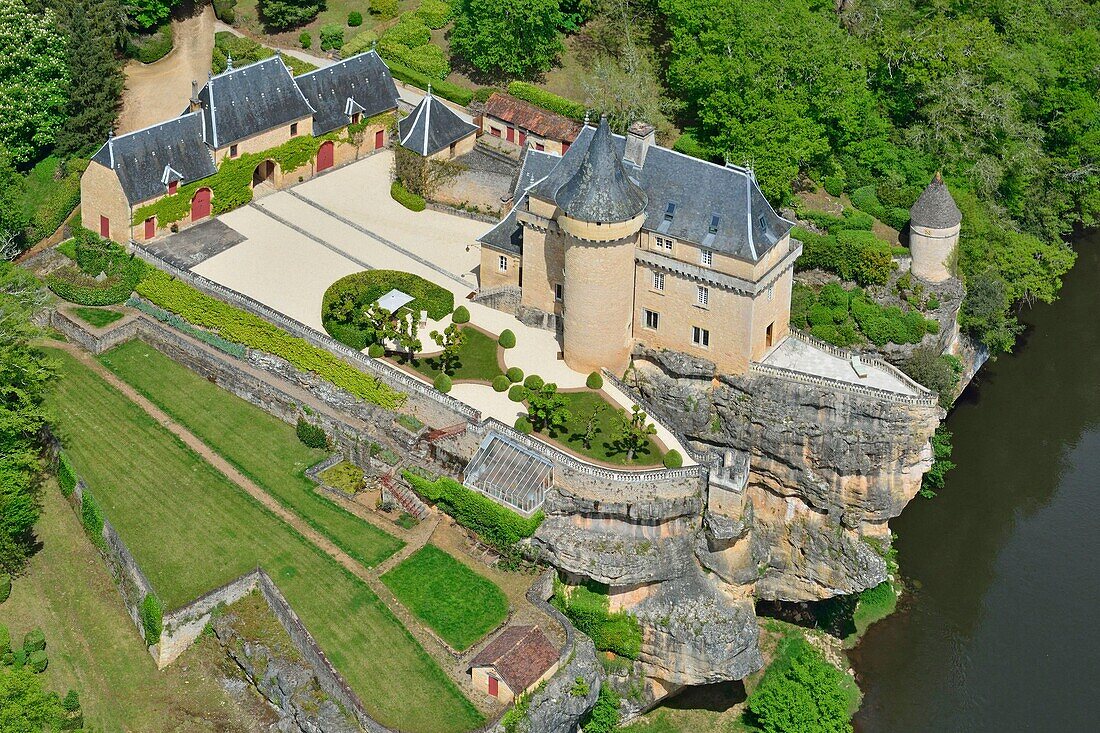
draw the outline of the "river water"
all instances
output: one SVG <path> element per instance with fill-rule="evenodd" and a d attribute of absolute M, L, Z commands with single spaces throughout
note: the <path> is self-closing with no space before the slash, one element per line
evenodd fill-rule
<path fill-rule="evenodd" d="M 1065 280 L 1060 300 L 1024 313 L 1028 330 L 1014 353 L 986 366 L 948 418 L 947 425 L 954 433 L 954 468 L 940 494 L 930 501 L 917 497 L 891 526 L 897 533 L 902 573 L 916 587 L 897 614 L 873 626 L 851 655 L 866 699 L 855 721 L 860 733 L 900 733 L 934 731 L 1100 731 L 1100 233 L 1078 241 L 1078 263 Z"/>

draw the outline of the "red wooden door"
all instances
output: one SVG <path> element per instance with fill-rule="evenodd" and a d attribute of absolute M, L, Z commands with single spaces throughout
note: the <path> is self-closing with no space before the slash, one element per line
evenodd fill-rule
<path fill-rule="evenodd" d="M 525 145 L 526 140 L 526 136 L 524 132 L 520 129 L 519 138 L 519 144 L 521 147 Z"/>
<path fill-rule="evenodd" d="M 490 695 L 495 697 L 498 696 L 499 691 L 498 684 L 498 679 L 490 674 L 488 677 L 488 691 Z"/>
<path fill-rule="evenodd" d="M 150 217 L 145 220 L 144 237 L 148 240 L 154 238 L 156 234 L 156 221 L 155 217 Z"/>
<path fill-rule="evenodd" d="M 515 129 L 510 126 L 507 130 L 507 138 L 506 138 L 508 142 L 515 142 Z"/>
<path fill-rule="evenodd" d="M 326 141 L 320 146 L 317 157 L 317 170 L 322 171 L 332 167 L 334 164 L 334 143 L 331 141 Z"/>
<path fill-rule="evenodd" d="M 110 238 L 110 221 L 108 217 L 100 215 L 100 235 L 105 238 Z"/>
<path fill-rule="evenodd" d="M 208 188 L 201 188 L 195 194 L 191 203 L 191 221 L 198 221 L 209 216 L 211 212 L 211 190 Z"/>
<path fill-rule="evenodd" d="M 384 147 L 385 139 L 383 130 L 378 130 L 375 134 L 375 150 L 380 149 Z"/>

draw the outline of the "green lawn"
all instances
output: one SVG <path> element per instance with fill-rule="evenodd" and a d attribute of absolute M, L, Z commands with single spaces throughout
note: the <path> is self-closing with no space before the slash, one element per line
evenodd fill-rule
<path fill-rule="evenodd" d="M 104 365 L 177 420 L 291 510 L 365 566 L 377 565 L 402 547 L 404 543 L 344 509 L 316 491 L 315 485 L 303 472 L 324 458 L 325 452 L 307 447 L 298 440 L 293 427 L 210 382 L 143 342 L 134 340 L 115 348 L 99 357 Z"/>
<path fill-rule="evenodd" d="M 428 544 L 382 576 L 381 580 L 410 611 L 428 625 L 453 648 L 459 651 L 465 650 L 502 622 L 507 615 L 508 605 L 507 597 L 493 582 L 478 574 L 443 550 Z"/>
<path fill-rule="evenodd" d="M 174 608 L 258 566 L 265 569 L 373 716 L 386 725 L 413 732 L 442 733 L 467 730 L 482 724 L 482 717 L 368 587 L 203 461 L 149 416 L 69 355 L 56 351 L 63 378 L 51 401 L 56 429 L 74 465 L 133 554 L 167 608 Z M 264 439 L 253 425 L 248 432 L 258 440 Z"/>
<path fill-rule="evenodd" d="M 466 341 L 460 350 L 458 364 L 450 373 L 453 380 L 471 380 L 490 381 L 495 377 L 503 373 L 498 360 L 499 345 L 496 338 L 475 328 L 463 328 L 462 332 L 466 335 Z M 440 366 L 434 357 L 419 357 L 412 361 L 411 366 L 420 373 L 433 380 L 441 371 Z M 435 344 L 429 338 L 424 340 L 425 344 Z"/>
<path fill-rule="evenodd" d="M 117 311 L 105 308 L 83 307 L 77 307 L 72 310 L 80 319 L 97 328 L 101 328 L 110 324 L 122 318 L 124 314 Z"/>
<path fill-rule="evenodd" d="M 617 439 L 620 423 L 618 408 L 605 400 L 599 392 L 586 390 L 575 392 L 561 392 L 571 416 L 564 428 L 548 436 L 567 446 L 576 453 L 601 461 L 618 465 L 634 465 L 643 466 L 660 464 L 663 454 L 651 437 L 646 445 L 628 464 L 626 452 L 618 446 Z M 589 416 L 601 404 L 606 406 L 597 419 L 598 430 L 589 449 L 584 446 L 583 438 Z"/>

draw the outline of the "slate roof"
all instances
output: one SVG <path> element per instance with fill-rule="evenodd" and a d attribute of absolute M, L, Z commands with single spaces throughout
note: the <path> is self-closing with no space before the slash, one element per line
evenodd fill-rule
<path fill-rule="evenodd" d="M 607 119 L 602 117 L 596 130 L 578 162 L 576 170 L 557 190 L 553 200 L 569 218 L 587 222 L 610 223 L 627 221 L 637 216 L 648 206 L 648 196 L 634 181 L 629 179 L 623 166 L 621 153 L 615 149 Z"/>
<path fill-rule="evenodd" d="M 731 165 L 721 166 L 654 145 L 648 149 L 642 168 L 623 160 L 623 168 L 647 195 L 645 229 L 710 248 L 752 262 L 758 261 L 795 225 L 778 215 L 764 197 L 750 170 Z M 558 190 L 577 172 L 595 133 L 593 127 L 585 127 L 554 170 L 542 182 L 531 188 L 531 194 L 546 201 L 557 201 Z M 611 141 L 617 157 L 621 159 L 625 151 L 625 137 L 612 134 Z"/>
<path fill-rule="evenodd" d="M 314 114 L 315 110 L 307 101 L 279 54 L 266 59 L 212 76 L 198 94 L 203 106 L 207 139 L 214 148 L 222 148 L 233 143 L 276 127 Z"/>
<path fill-rule="evenodd" d="M 548 111 L 505 93 L 497 92 L 491 95 L 485 104 L 484 113 L 507 122 L 543 137 L 573 143 L 582 128 L 581 125 L 573 120 L 556 113 Z"/>
<path fill-rule="evenodd" d="M 293 78 L 314 110 L 313 135 L 321 135 L 349 124 L 352 112 L 359 112 L 364 119 L 397 108 L 398 93 L 388 68 L 376 52 L 370 51 Z"/>
<path fill-rule="evenodd" d="M 558 661 L 558 651 L 554 645 L 537 626 L 509 626 L 474 657 L 470 664 L 470 668 L 488 666 L 493 667 L 500 677 L 517 696 L 525 691 Z"/>
<path fill-rule="evenodd" d="M 516 254 L 522 254 L 522 228 L 517 219 L 517 212 L 525 208 L 527 199 L 526 190 L 540 181 L 554 169 L 561 160 L 561 156 L 548 152 L 527 148 L 524 153 L 520 170 L 516 178 L 513 190 L 514 204 L 508 215 L 489 231 L 480 237 L 478 241 L 495 249 Z"/>
<path fill-rule="evenodd" d="M 962 215 L 942 178 L 941 174 L 937 172 L 931 181 L 918 198 L 910 210 L 910 224 L 929 228 L 948 229 L 960 224 L 962 219 Z"/>
<path fill-rule="evenodd" d="M 405 147 L 424 156 L 431 155 L 472 134 L 478 129 L 475 125 L 465 121 L 446 105 L 437 99 L 429 90 L 407 118 L 401 119 L 398 126 L 400 143 Z"/>
<path fill-rule="evenodd" d="M 210 149 L 205 143 L 202 113 L 194 112 L 133 132 L 111 138 L 98 150 L 91 160 L 115 171 L 128 201 L 132 205 L 166 193 L 168 183 L 173 180 L 185 184 L 212 175 L 217 171 Z"/>

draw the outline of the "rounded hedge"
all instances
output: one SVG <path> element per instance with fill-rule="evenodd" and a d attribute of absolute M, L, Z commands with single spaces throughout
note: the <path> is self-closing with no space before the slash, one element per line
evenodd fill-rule
<path fill-rule="evenodd" d="M 424 0 L 414 13 L 421 21 L 431 29 L 438 29 L 446 25 L 452 14 L 452 8 L 450 4 L 441 0 Z"/>
<path fill-rule="evenodd" d="M 511 383 L 506 375 L 497 375 L 492 381 L 492 386 L 495 391 L 499 393 L 505 392 L 509 390 Z"/>
<path fill-rule="evenodd" d="M 356 350 L 361 350 L 375 341 L 375 333 L 359 321 L 356 316 L 391 290 L 396 289 L 415 298 L 405 307 L 411 311 L 426 311 L 432 320 L 442 320 L 454 310 L 454 296 L 452 292 L 414 274 L 395 270 L 376 269 L 351 274 L 336 281 L 325 291 L 322 302 L 321 320 L 326 332 L 335 339 Z"/>
<path fill-rule="evenodd" d="M 465 306 L 459 306 L 454 311 L 452 315 L 452 322 L 458 324 L 464 324 L 470 322 L 470 314 L 468 310 Z"/>
<path fill-rule="evenodd" d="M 501 347 L 505 349 L 510 349 L 515 347 L 516 343 L 516 338 L 514 333 L 510 329 L 506 329 L 499 335 L 498 342 Z"/>
<path fill-rule="evenodd" d="M 450 392 L 452 388 L 452 380 L 447 374 L 439 374 L 435 379 L 433 383 L 434 387 L 441 392 L 446 393 Z"/>
<path fill-rule="evenodd" d="M 302 32 L 299 36 L 299 42 L 300 46 L 304 49 L 309 49 L 312 44 L 312 38 L 310 32 Z"/>
<path fill-rule="evenodd" d="M 508 390 L 508 396 L 511 401 L 519 403 L 527 399 L 529 392 L 527 388 L 519 384 L 515 384 Z"/>
<path fill-rule="evenodd" d="M 663 464 L 665 467 L 670 469 L 682 467 L 683 463 L 682 455 L 675 449 L 671 449 L 663 456 Z"/>
<path fill-rule="evenodd" d="M 358 11 L 353 11 L 349 13 L 347 21 L 347 25 L 351 27 L 357 27 L 362 25 L 363 19 L 362 14 Z"/>
<path fill-rule="evenodd" d="M 507 370 L 506 375 L 511 383 L 518 383 L 523 381 L 524 373 L 522 369 L 518 367 L 512 367 Z"/>
<path fill-rule="evenodd" d="M 34 673 L 39 674 L 45 671 L 48 665 L 48 659 L 45 651 L 39 650 L 29 654 L 25 665 Z"/>
<path fill-rule="evenodd" d="M 426 201 L 421 197 L 406 190 L 404 186 L 398 181 L 394 181 L 391 185 L 391 197 L 406 208 L 412 211 L 417 212 L 424 211 L 426 207 Z"/>
<path fill-rule="evenodd" d="M 46 646 L 46 641 L 44 633 L 41 629 L 35 628 L 24 635 L 23 648 L 27 653 L 44 650 Z"/>
<path fill-rule="evenodd" d="M 534 374 L 527 376 L 523 383 L 525 387 L 532 391 L 536 391 L 540 389 L 544 386 L 544 380 L 538 375 Z"/>
<path fill-rule="evenodd" d="M 11 589 L 11 576 L 6 573 L 0 573 L 0 603 L 4 603 L 10 595 Z"/>
<path fill-rule="evenodd" d="M 598 372 L 594 371 L 587 376 L 586 385 L 589 389 L 597 390 L 603 388 L 603 376 Z"/>
<path fill-rule="evenodd" d="M 843 175 L 830 175 L 825 179 L 823 187 L 828 194 L 835 197 L 841 196 L 844 192 L 845 182 Z"/>
<path fill-rule="evenodd" d="M 524 434 L 530 434 L 534 428 L 528 418 L 524 416 L 519 416 L 514 425 L 515 429 Z"/>
<path fill-rule="evenodd" d="M 379 358 L 385 356 L 385 347 L 380 343 L 373 343 L 368 348 L 368 355 L 372 358 Z"/>

